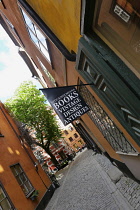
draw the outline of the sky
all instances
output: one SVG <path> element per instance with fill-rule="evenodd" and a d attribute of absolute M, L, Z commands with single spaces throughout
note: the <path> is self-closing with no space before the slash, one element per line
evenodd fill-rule
<path fill-rule="evenodd" d="M 23 60 L 18 53 L 18 47 L 16 47 L 14 43 L 11 40 L 1 25 L 0 26 L 0 101 L 4 103 L 8 98 L 12 97 L 15 91 L 20 85 L 23 81 L 31 81 L 36 85 L 38 89 L 42 87 L 38 81 L 33 78 L 31 73 L 25 62 Z"/>

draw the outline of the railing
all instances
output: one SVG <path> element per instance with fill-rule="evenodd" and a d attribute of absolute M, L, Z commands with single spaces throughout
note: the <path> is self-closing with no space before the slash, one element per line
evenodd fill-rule
<path fill-rule="evenodd" d="M 84 99 L 89 106 L 90 107 L 90 111 L 87 113 L 91 119 L 103 135 L 104 137 L 112 147 L 115 151 L 120 151 L 124 153 L 134 153 L 138 152 L 136 150 L 130 143 L 119 129 L 114 123 L 108 115 L 104 110 L 99 104 L 94 97 L 90 92 L 85 86 L 80 86 L 79 89 L 78 88 L 80 94 Z"/>

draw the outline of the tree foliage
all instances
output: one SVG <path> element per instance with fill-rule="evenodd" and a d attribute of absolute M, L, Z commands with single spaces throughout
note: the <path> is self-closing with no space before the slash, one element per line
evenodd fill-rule
<path fill-rule="evenodd" d="M 47 105 L 45 97 L 40 92 L 32 82 L 28 81 L 24 82 L 20 85 L 20 86 L 15 92 L 14 96 L 6 101 L 5 104 L 6 106 L 14 116 L 16 119 L 25 124 L 34 132 L 36 139 L 36 144 L 40 146 L 51 156 L 52 160 L 56 165 L 57 163 L 54 158 L 54 157 L 51 153 L 49 147 L 51 142 L 56 142 L 62 135 L 61 131 L 58 126 L 57 122 L 49 106 L 50 105 Z"/>

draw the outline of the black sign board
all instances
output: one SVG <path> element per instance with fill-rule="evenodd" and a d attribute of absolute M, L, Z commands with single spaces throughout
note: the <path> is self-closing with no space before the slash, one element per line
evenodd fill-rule
<path fill-rule="evenodd" d="M 70 123 L 76 119 L 90 110 L 88 106 L 81 96 L 79 94 L 75 88 L 76 87 L 70 86 L 64 86 L 66 87 L 50 88 L 40 89 L 46 97 L 51 105 L 54 109 L 65 126 L 66 125 Z"/>

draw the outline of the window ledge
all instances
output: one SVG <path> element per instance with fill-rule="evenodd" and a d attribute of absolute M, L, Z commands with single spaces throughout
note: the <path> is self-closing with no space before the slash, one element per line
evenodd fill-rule
<path fill-rule="evenodd" d="M 29 198 L 31 195 L 35 190 L 34 187 L 31 192 L 27 195 L 26 194 L 26 198 Z"/>
<path fill-rule="evenodd" d="M 117 151 L 116 153 L 121 155 L 132 156 L 139 156 L 140 154 L 138 153 L 129 153 L 131 152 L 127 153 L 123 152 L 125 153 Z"/>

